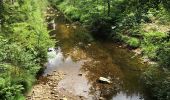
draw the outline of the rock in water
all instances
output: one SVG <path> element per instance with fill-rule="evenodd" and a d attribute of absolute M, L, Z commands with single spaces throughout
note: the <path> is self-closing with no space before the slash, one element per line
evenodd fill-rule
<path fill-rule="evenodd" d="M 106 100 L 102 97 L 100 97 L 99 100 Z"/>
<path fill-rule="evenodd" d="M 110 79 L 104 77 L 100 77 L 99 80 L 100 83 L 106 83 L 110 84 L 111 83 Z"/>

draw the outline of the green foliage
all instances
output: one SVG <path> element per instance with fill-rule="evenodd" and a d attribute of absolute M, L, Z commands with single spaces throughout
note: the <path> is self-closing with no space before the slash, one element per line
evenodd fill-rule
<path fill-rule="evenodd" d="M 77 21 L 75 20 L 79 20 L 81 12 L 77 9 L 79 8 L 75 8 L 75 7 L 71 5 L 67 5 L 67 2 L 63 2 L 59 7 L 59 8 L 64 9 L 66 5 L 67 7 L 68 8 L 64 10 L 64 13 L 68 15 L 68 17 L 69 15 L 71 19 Z"/>
<path fill-rule="evenodd" d="M 157 54 L 161 53 L 159 52 L 160 46 L 166 42 L 165 38 L 167 37 L 167 34 L 159 32 L 149 32 L 151 33 L 146 33 L 142 34 L 144 35 L 143 43 L 142 41 L 142 47 L 144 54 L 146 54 L 150 59 L 157 60 L 158 58 L 157 59 Z"/>
<path fill-rule="evenodd" d="M 79 21 L 86 25 L 88 25 L 90 30 L 93 32 L 91 33 L 99 33 L 94 36 L 99 35 L 100 38 L 100 34 L 101 35 L 106 37 L 110 35 L 111 30 L 111 26 L 110 22 L 111 17 L 107 16 L 107 13 L 105 13 L 106 5 L 106 1 L 100 1 L 102 0 L 96 1 L 92 0 L 84 1 L 78 1 L 74 0 L 72 1 L 68 0 L 64 0 L 59 3 L 56 6 L 68 16 L 74 21 Z M 57 2 L 59 2 L 59 0 L 54 0 Z"/>
<path fill-rule="evenodd" d="M 145 22 L 149 20 L 148 15 L 147 17 L 148 12 L 152 12 L 153 11 L 149 9 L 159 9 L 161 4 L 164 5 L 163 3 L 157 0 L 148 0 L 144 1 L 140 0 L 129 0 L 131 1 L 125 0 L 91 0 L 83 1 L 71 0 L 73 1 L 67 0 L 48 0 L 52 3 L 51 4 L 56 6 L 57 7 L 67 15 L 74 21 L 79 21 L 83 23 L 84 24 L 89 25 L 90 28 L 89 28 L 92 32 L 93 33 L 98 33 L 94 35 L 96 36 L 103 37 L 103 36 L 107 37 L 111 37 L 114 33 L 112 33 L 111 27 L 116 25 L 116 29 L 113 29 L 114 32 L 117 31 L 115 32 L 119 31 L 119 33 L 123 33 L 128 31 L 128 30 L 132 29 L 138 25 L 143 21 Z M 161 6 L 162 8 L 164 7 L 162 6 Z M 134 36 L 133 32 L 132 33 Z"/>
<path fill-rule="evenodd" d="M 1 20 L 0 27 L 0 47 L 1 45 L 0 52 L 0 95 L 1 99 L 6 100 L 23 100 L 25 99 L 23 95 L 28 91 L 30 90 L 32 86 L 35 81 L 35 77 L 37 73 L 41 67 L 42 63 L 47 60 L 47 48 L 53 46 L 53 41 L 51 41 L 49 36 L 48 34 L 47 27 L 45 23 L 45 19 L 44 12 L 46 8 L 48 2 L 47 1 L 35 0 L 29 0 L 25 1 L 21 0 L 15 0 L 17 1 L 13 1 L 13 3 L 6 1 L 1 2 L 0 8 L 2 8 L 0 11 Z"/>
<path fill-rule="evenodd" d="M 147 55 L 150 59 L 158 61 L 159 67 L 149 67 L 144 74 L 145 83 L 148 85 L 151 90 L 152 96 L 155 97 L 156 100 L 169 100 L 170 98 L 170 76 L 169 70 L 170 66 L 170 49 L 169 32 L 165 32 L 165 30 L 164 29 L 162 33 L 161 31 L 161 27 L 160 26 L 157 30 L 156 26 L 155 29 L 150 30 L 150 32 L 145 32 L 142 34 L 144 39 L 143 38 L 142 46 L 141 46 L 143 50 L 145 55 Z M 151 8 L 148 12 L 148 18 L 152 20 L 150 21 L 157 24 L 165 25 L 168 26 L 170 21 L 169 11 L 169 7 L 167 6 L 170 2 L 166 0 L 161 0 L 162 4 L 161 4 L 157 7 L 158 9 Z M 158 5 L 160 2 L 158 3 L 158 0 L 155 0 L 156 3 L 157 1 Z M 160 69 L 163 69 L 163 71 L 161 70 L 160 72 Z"/>
<path fill-rule="evenodd" d="M 152 66 L 148 67 L 148 69 L 143 73 L 143 77 L 146 82 L 146 84 L 151 85 L 162 76 L 160 76 L 161 74 L 161 73 L 157 66 Z"/>
<path fill-rule="evenodd" d="M 153 67 L 149 67 L 149 69 L 145 72 L 143 77 L 144 77 L 145 82 L 150 89 L 151 87 L 151 92 L 154 98 L 156 98 L 158 100 L 169 100 L 170 98 L 170 78 L 169 80 L 170 74 L 166 72 L 165 73 L 160 71 L 158 68 L 159 67 L 155 67 L 151 66 Z"/>
<path fill-rule="evenodd" d="M 130 38 L 127 42 L 127 44 L 131 47 L 136 48 L 140 46 L 140 44 L 139 39 L 135 38 Z"/>
<path fill-rule="evenodd" d="M 134 37 L 131 37 L 122 35 L 119 37 L 117 38 L 121 38 L 119 39 L 128 45 L 128 46 L 132 48 L 136 48 L 140 46 L 140 40 Z"/>
<path fill-rule="evenodd" d="M 22 85 L 18 84 L 13 83 L 15 84 L 13 84 L 11 81 L 11 77 L 7 76 L 3 77 L 4 76 L 1 76 L 0 81 L 2 82 L 0 88 L 0 95 L 1 99 L 5 100 L 3 99 L 11 100 L 15 100 L 15 99 L 19 94 L 20 96 L 23 89 L 24 89 Z"/>
<path fill-rule="evenodd" d="M 170 69 L 170 42 L 166 43 L 165 43 L 161 45 L 158 51 L 158 55 L 159 65 L 166 68 Z"/>
<path fill-rule="evenodd" d="M 144 54 L 148 56 L 151 60 L 157 60 L 157 51 L 159 47 L 151 44 L 147 45 L 144 45 L 142 48 Z"/>
<path fill-rule="evenodd" d="M 149 33 L 144 33 L 144 39 L 141 47 L 142 47 L 143 50 L 145 55 L 147 55 L 150 59 L 158 61 L 160 67 L 167 68 L 166 70 L 168 71 L 166 72 L 160 72 L 158 68 L 159 67 L 149 67 L 149 69 L 144 73 L 145 83 L 151 88 L 152 94 L 156 99 L 161 100 L 169 100 L 170 98 L 170 92 L 169 94 L 170 88 L 169 89 L 170 83 L 170 81 L 169 76 L 170 78 L 169 70 L 167 70 L 168 69 L 170 68 L 170 58 L 169 39 L 169 35 L 164 33 L 158 32 L 151 32 Z"/>

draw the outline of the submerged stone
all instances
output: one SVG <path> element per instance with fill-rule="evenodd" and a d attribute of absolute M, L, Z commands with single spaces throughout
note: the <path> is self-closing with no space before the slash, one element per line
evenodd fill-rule
<path fill-rule="evenodd" d="M 59 99 L 62 100 L 67 100 L 67 98 L 61 98 L 63 99 Z"/>
<path fill-rule="evenodd" d="M 78 76 L 82 76 L 82 73 L 81 73 L 79 74 L 78 75 Z"/>

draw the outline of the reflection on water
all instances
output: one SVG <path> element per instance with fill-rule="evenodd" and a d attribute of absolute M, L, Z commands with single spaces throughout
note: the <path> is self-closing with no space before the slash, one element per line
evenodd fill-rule
<path fill-rule="evenodd" d="M 140 80 L 141 73 L 146 67 L 146 65 L 141 64 L 138 57 L 133 57 L 133 53 L 128 50 L 121 48 L 117 45 L 110 42 L 95 42 L 88 45 L 83 43 L 83 41 L 78 41 L 74 37 L 74 32 L 79 32 L 84 29 L 80 26 L 75 29 L 71 26 L 73 25 L 67 22 L 61 14 L 60 16 L 56 16 L 56 30 L 51 33 L 56 35 L 55 40 L 60 41 L 56 45 L 60 47 L 60 48 L 48 53 L 49 57 L 48 61 L 47 68 L 44 73 L 45 76 L 55 70 L 64 71 L 66 74 L 65 78 L 58 83 L 58 89 L 63 89 L 71 92 L 76 95 L 83 96 L 87 98 L 87 100 L 99 100 L 100 97 L 104 97 L 108 100 L 152 100 L 148 96 L 142 83 Z M 112 84 L 102 84 L 97 81 L 99 77 L 111 78 Z"/>
<path fill-rule="evenodd" d="M 45 71 L 44 74 L 45 77 L 48 73 L 54 72 L 52 71 L 56 70 L 56 68 L 62 65 L 64 61 L 64 58 L 63 53 L 62 53 L 60 48 L 56 49 L 58 50 L 52 49 L 52 50 L 48 52 L 48 62 L 46 66 L 48 66 Z"/>
<path fill-rule="evenodd" d="M 48 52 L 48 54 L 50 57 L 48 58 L 48 62 L 47 67 L 44 73 L 44 77 L 45 76 L 48 74 L 49 74 L 55 70 L 62 71 L 64 71 L 66 73 L 66 77 L 62 80 L 60 81 L 58 85 L 58 89 L 66 89 L 71 92 L 72 92 L 77 95 L 83 96 L 87 98 L 88 98 L 89 95 L 88 95 L 90 87 L 91 87 L 89 83 L 88 85 L 88 81 L 84 75 L 82 75 L 82 71 L 81 73 L 80 69 L 82 65 L 85 60 L 77 61 L 73 61 L 73 58 L 72 60 L 71 56 L 64 57 L 63 53 L 59 47 L 58 50 L 56 50 Z"/>
<path fill-rule="evenodd" d="M 116 49 L 120 52 L 114 52 L 114 49 L 111 54 L 112 54 L 120 56 L 120 55 L 126 57 L 127 58 L 123 58 L 120 65 L 114 63 L 114 57 L 112 57 L 108 51 L 101 49 L 103 46 L 100 49 L 100 46 L 96 44 L 92 44 L 92 46 L 85 49 L 83 50 L 87 51 L 83 53 L 82 49 L 81 49 L 76 46 L 75 47 L 70 45 L 69 45 L 69 49 L 70 47 L 74 49 L 64 50 L 66 52 L 62 52 L 62 51 L 61 47 L 56 50 L 52 51 L 48 53 L 49 57 L 47 66 L 48 66 L 44 73 L 44 75 L 46 75 L 51 72 L 55 70 L 62 71 L 66 73 L 66 77 L 62 80 L 59 82 L 58 87 L 59 90 L 66 90 L 80 96 L 87 98 L 87 100 L 97 100 L 101 97 L 105 97 L 109 100 L 143 100 L 144 95 L 142 89 L 139 79 L 140 72 L 137 71 L 138 72 L 132 70 L 134 67 L 136 71 L 136 64 L 137 65 L 141 68 L 143 67 L 137 63 L 129 63 L 124 59 L 129 59 L 130 55 L 129 54 L 125 55 L 124 54 L 126 50 L 125 50 L 121 48 L 111 48 Z M 111 78 L 112 84 L 102 84 L 97 82 L 98 78 L 102 76 Z M 76 58 L 80 56 L 85 53 L 86 53 L 86 57 L 77 60 L 72 58 Z M 138 59 L 134 58 L 130 60 L 136 61 Z M 94 51 L 90 50 L 93 48 Z"/>
<path fill-rule="evenodd" d="M 118 92 L 116 96 L 111 99 L 114 100 L 145 100 L 140 97 L 140 94 L 132 94 L 128 96 L 126 93 L 120 92 L 119 94 Z"/>

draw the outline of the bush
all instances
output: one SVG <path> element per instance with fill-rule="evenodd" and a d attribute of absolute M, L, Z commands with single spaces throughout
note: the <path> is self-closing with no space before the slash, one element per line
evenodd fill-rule
<path fill-rule="evenodd" d="M 132 48 L 136 48 L 140 46 L 140 40 L 134 37 L 132 37 L 121 35 L 121 41 L 122 41 L 128 45 L 128 46 Z"/>
<path fill-rule="evenodd" d="M 24 94 L 31 89 L 32 85 L 35 81 L 35 77 L 37 73 L 41 67 L 42 63 L 47 60 L 47 48 L 53 46 L 54 42 L 50 40 L 45 22 L 43 11 L 45 10 L 47 2 L 47 1 L 44 0 L 42 3 L 40 0 L 30 0 L 24 1 L 18 0 L 20 1 L 14 1 L 13 0 L 14 4 L 11 4 L 11 2 L 5 1 L 3 1 L 3 4 L 0 4 L 0 8 L 2 8 L 0 14 L 1 17 L 0 20 L 3 23 L 0 23 L 0 56 L 0 99 L 5 100 L 24 100 Z"/>
<path fill-rule="evenodd" d="M 153 97 L 157 100 L 169 100 L 170 98 L 170 78 L 169 80 L 170 74 L 165 72 L 165 73 L 160 71 L 158 67 L 152 66 L 148 68 L 144 74 L 143 79 L 144 77 L 145 83 L 151 90 L 151 93 Z"/>
<path fill-rule="evenodd" d="M 22 85 L 14 84 L 16 83 L 12 84 L 11 81 L 11 77 L 3 77 L 3 79 L 1 75 L 0 82 L 1 82 L 0 89 L 0 96 L 2 100 L 17 100 L 15 99 L 19 97 L 19 94 L 20 96 L 22 92 L 21 92 L 23 89 Z"/>
<path fill-rule="evenodd" d="M 127 42 L 128 45 L 133 48 L 136 48 L 140 46 L 140 43 L 139 39 L 135 38 L 130 38 Z"/>
<path fill-rule="evenodd" d="M 142 43 L 142 48 L 144 55 L 147 55 L 149 59 L 154 60 L 156 61 L 157 59 L 157 51 L 159 48 L 159 46 L 156 46 L 152 44 L 143 45 Z"/>
<path fill-rule="evenodd" d="M 158 56 L 159 65 L 166 68 L 170 69 L 170 42 L 166 43 L 165 43 L 161 45 L 159 49 L 157 54 Z"/>
<path fill-rule="evenodd" d="M 165 37 L 166 39 L 167 35 L 167 34 L 159 32 L 151 32 L 149 33 L 143 33 L 144 40 L 143 38 L 142 44 L 141 46 L 144 53 L 146 55 L 151 59 L 154 60 L 158 60 L 158 54 L 160 53 L 159 50 L 163 43 L 164 44 L 166 41 Z"/>

